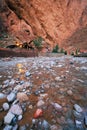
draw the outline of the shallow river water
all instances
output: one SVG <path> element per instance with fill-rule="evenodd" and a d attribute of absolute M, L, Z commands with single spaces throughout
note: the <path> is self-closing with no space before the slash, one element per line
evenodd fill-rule
<path fill-rule="evenodd" d="M 45 57 L 39 56 L 41 57 L 25 58 L 1 58 L 0 61 L 0 92 L 6 95 L 6 96 L 17 88 L 17 85 L 21 85 L 19 89 L 17 89 L 17 93 L 20 92 L 26 93 L 29 98 L 29 99 L 26 103 L 26 109 L 23 113 L 23 118 L 19 121 L 17 121 L 18 127 L 23 126 L 26 124 L 32 125 L 32 119 L 34 118 L 34 114 L 37 109 L 40 108 L 43 110 L 43 114 L 41 117 L 37 117 L 37 119 L 46 120 L 51 126 L 51 130 L 74 130 L 73 126 L 69 127 L 68 126 L 67 120 L 69 119 L 73 121 L 75 124 L 75 118 L 73 114 L 74 104 L 78 104 L 83 110 L 83 111 L 87 111 L 87 58 L 81 58 L 69 56 L 51 57 Z M 4 118 L 8 111 L 5 111 L 1 109 L 4 102 L 8 102 L 6 98 L 2 98 L 4 99 L 0 99 L 0 120 L 1 124 L 0 126 L 2 130 L 6 125 L 7 124 L 2 123 L 4 119 Z M 62 108 L 61 111 L 55 109 L 55 107 L 51 104 L 55 103 L 59 104 Z M 37 104 L 41 99 L 44 103 L 45 104 L 38 106 Z M 85 124 L 84 122 L 83 128 L 79 129 L 80 130 L 85 130 L 87 129 Z M 8 104 L 11 106 L 11 103 Z"/>

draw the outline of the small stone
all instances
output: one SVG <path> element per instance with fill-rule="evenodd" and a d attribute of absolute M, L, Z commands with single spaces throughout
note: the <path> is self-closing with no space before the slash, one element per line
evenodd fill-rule
<path fill-rule="evenodd" d="M 10 87 L 11 86 L 15 84 L 15 80 L 13 79 L 11 79 L 11 81 L 9 83 Z"/>
<path fill-rule="evenodd" d="M 41 100 L 37 102 L 37 107 L 40 107 L 44 105 L 46 103 L 42 100 Z"/>
<path fill-rule="evenodd" d="M 26 77 L 29 77 L 31 74 L 28 70 L 25 74 Z"/>
<path fill-rule="evenodd" d="M 12 92 L 7 96 L 8 103 L 9 102 L 11 102 L 15 100 L 16 96 L 16 94 Z"/>
<path fill-rule="evenodd" d="M 0 99 L 2 99 L 6 97 L 6 95 L 2 93 L 0 93 Z"/>
<path fill-rule="evenodd" d="M 18 118 L 17 120 L 17 116 L 15 116 L 12 120 L 11 124 L 12 126 L 16 125 Z"/>
<path fill-rule="evenodd" d="M 34 92 L 37 97 L 40 93 L 40 92 L 41 91 L 37 90 Z"/>
<path fill-rule="evenodd" d="M 18 118 L 19 122 L 23 117 L 22 115 L 19 115 Z"/>
<path fill-rule="evenodd" d="M 85 124 L 87 127 L 87 114 L 85 117 Z"/>
<path fill-rule="evenodd" d="M 18 130 L 18 125 L 16 124 L 17 125 L 13 126 L 12 130 Z"/>
<path fill-rule="evenodd" d="M 51 103 L 57 111 L 61 111 L 62 110 L 62 106 L 57 103 Z"/>
<path fill-rule="evenodd" d="M 58 127 L 56 125 L 52 125 L 51 128 L 51 130 L 58 130 Z"/>
<path fill-rule="evenodd" d="M 67 93 L 70 97 L 72 94 L 73 94 L 71 90 L 68 90 Z"/>
<path fill-rule="evenodd" d="M 22 85 L 25 87 L 29 87 L 33 85 L 29 82 L 26 82 Z"/>
<path fill-rule="evenodd" d="M 34 125 L 36 123 L 36 119 L 32 119 L 32 124 Z"/>
<path fill-rule="evenodd" d="M 43 113 L 42 109 L 37 109 L 35 113 L 34 114 L 34 118 L 36 118 L 41 117 Z"/>
<path fill-rule="evenodd" d="M 26 126 L 24 125 L 25 126 L 21 126 L 20 125 L 19 130 L 26 130 Z"/>
<path fill-rule="evenodd" d="M 12 120 L 15 116 L 15 115 L 10 112 L 8 112 L 6 116 L 4 118 L 4 124 L 10 124 Z"/>
<path fill-rule="evenodd" d="M 0 78 L 2 78 L 2 75 L 0 75 Z"/>
<path fill-rule="evenodd" d="M 9 104 L 8 103 L 4 103 L 3 106 L 4 111 L 7 111 L 9 108 Z"/>
<path fill-rule="evenodd" d="M 17 91 L 24 89 L 23 88 L 23 86 L 22 85 L 18 85 L 13 89 Z"/>
<path fill-rule="evenodd" d="M 41 89 L 40 92 L 43 93 L 46 91 L 43 89 Z"/>
<path fill-rule="evenodd" d="M 11 125 L 6 125 L 3 130 L 13 130 Z"/>
<path fill-rule="evenodd" d="M 21 82 L 20 80 L 20 85 L 24 84 L 24 83 L 23 79 Z"/>
<path fill-rule="evenodd" d="M 29 100 L 29 99 L 27 95 L 28 94 L 26 94 L 22 92 L 18 93 L 17 94 L 17 98 L 19 101 L 20 102 L 24 102 Z"/>
<path fill-rule="evenodd" d="M 78 128 L 82 128 L 82 122 L 77 120 L 75 120 L 76 126 Z"/>
<path fill-rule="evenodd" d="M 75 104 L 74 107 L 76 111 L 80 113 L 81 112 L 84 110 L 77 104 Z"/>
<path fill-rule="evenodd" d="M 55 81 L 61 81 L 63 80 L 59 77 L 57 77 L 56 76 Z"/>
<path fill-rule="evenodd" d="M 43 120 L 42 124 L 42 128 L 45 130 L 50 130 L 50 124 L 45 120 Z"/>
<path fill-rule="evenodd" d="M 30 109 L 33 109 L 33 106 L 31 105 L 30 104 L 28 108 Z"/>
<path fill-rule="evenodd" d="M 14 114 L 17 115 L 21 115 L 23 113 L 22 108 L 17 104 L 13 104 L 15 105 L 12 105 L 9 111 Z"/>
<path fill-rule="evenodd" d="M 77 112 L 78 111 L 73 110 L 73 113 L 76 118 L 81 119 L 82 117 L 81 113 Z"/>
<path fill-rule="evenodd" d="M 3 82 L 4 84 L 5 85 L 9 84 L 9 80 L 6 80 Z"/>

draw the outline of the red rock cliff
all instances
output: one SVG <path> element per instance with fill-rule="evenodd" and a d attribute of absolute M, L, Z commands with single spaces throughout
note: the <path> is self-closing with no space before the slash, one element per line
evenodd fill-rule
<path fill-rule="evenodd" d="M 86 37 L 81 39 L 81 37 L 82 35 L 86 35 L 87 33 L 87 28 L 86 30 L 87 24 L 87 0 L 5 0 L 5 1 L 8 6 L 8 11 L 6 11 L 5 15 L 7 15 L 8 30 L 10 31 L 14 34 L 20 37 L 18 38 L 23 40 L 22 41 L 30 40 L 31 39 L 35 36 L 41 36 L 53 47 L 57 44 L 66 48 L 66 47 L 71 49 L 72 48 L 76 45 L 76 47 L 79 47 L 79 42 L 80 42 L 81 46 L 80 48 L 84 48 L 87 49 L 87 42 L 86 44 L 87 39 Z M 81 34 L 81 33 L 85 28 L 85 32 Z M 78 39 L 80 38 L 81 40 L 80 41 Z"/>

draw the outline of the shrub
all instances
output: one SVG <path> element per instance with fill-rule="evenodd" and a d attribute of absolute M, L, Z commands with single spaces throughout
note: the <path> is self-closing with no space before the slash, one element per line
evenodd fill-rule
<path fill-rule="evenodd" d="M 34 44 L 37 49 L 41 49 L 42 48 L 42 44 L 43 38 L 41 37 L 39 37 L 34 40 L 33 41 Z"/>
<path fill-rule="evenodd" d="M 71 55 L 74 56 L 74 52 L 71 52 Z"/>
<path fill-rule="evenodd" d="M 54 53 L 58 53 L 59 48 L 57 44 L 53 49 L 52 52 Z"/>
<path fill-rule="evenodd" d="M 67 55 L 67 51 L 64 51 L 64 54 Z"/>
<path fill-rule="evenodd" d="M 80 51 L 80 49 L 76 49 L 75 53 L 77 56 Z"/>
<path fill-rule="evenodd" d="M 60 53 L 64 53 L 64 49 L 62 48 L 60 51 Z"/>

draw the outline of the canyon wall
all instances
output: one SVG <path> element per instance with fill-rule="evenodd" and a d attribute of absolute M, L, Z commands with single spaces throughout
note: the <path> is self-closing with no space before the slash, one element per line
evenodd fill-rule
<path fill-rule="evenodd" d="M 3 7 L 1 8 L 5 7 L 1 13 L 2 14 L 2 19 L 6 20 L 4 21 L 6 29 L 14 35 L 23 42 L 32 40 L 35 37 L 39 36 L 43 37 L 50 46 L 51 48 L 55 47 L 56 44 L 59 44 L 60 47 L 64 47 L 66 49 L 71 49 L 71 50 L 76 47 L 75 46 L 80 48 L 87 49 L 87 40 L 86 35 L 85 38 L 84 39 L 82 35 L 85 35 L 87 34 L 87 0 L 4 0 L 6 1 L 1 4 Z M 80 33 L 84 30 L 85 30 L 84 33 Z M 79 38 L 81 39 L 79 45 Z M 81 35 L 82 36 L 82 40 L 81 37 Z"/>

